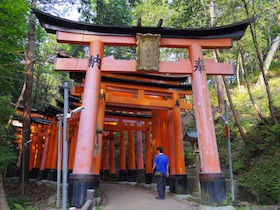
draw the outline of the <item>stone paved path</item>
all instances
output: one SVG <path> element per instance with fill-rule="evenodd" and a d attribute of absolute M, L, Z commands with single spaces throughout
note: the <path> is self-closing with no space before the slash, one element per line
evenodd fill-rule
<path fill-rule="evenodd" d="M 103 203 L 100 210 L 197 210 L 198 206 L 176 198 L 173 194 L 167 193 L 165 200 L 156 200 L 157 192 L 152 190 L 144 187 L 127 185 L 128 184 L 113 184 L 101 183 L 100 187 L 102 194 L 103 199 Z"/>

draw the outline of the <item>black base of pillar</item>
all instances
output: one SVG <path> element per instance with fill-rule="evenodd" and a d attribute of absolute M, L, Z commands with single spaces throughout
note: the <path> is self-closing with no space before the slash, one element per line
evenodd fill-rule
<path fill-rule="evenodd" d="M 146 173 L 146 184 L 151 184 L 153 180 L 153 174 L 151 173 Z"/>
<path fill-rule="evenodd" d="M 102 181 L 110 181 L 109 170 L 101 170 L 101 177 Z"/>
<path fill-rule="evenodd" d="M 136 169 L 136 182 L 139 183 L 145 183 L 145 177 L 146 179 L 145 174 L 145 169 Z"/>
<path fill-rule="evenodd" d="M 29 178 L 33 179 L 37 179 L 38 178 L 39 168 L 34 168 L 30 171 L 29 172 Z"/>
<path fill-rule="evenodd" d="M 69 186 L 68 197 L 70 206 L 73 207 L 80 208 L 85 204 L 86 200 L 87 193 L 87 189 L 93 189 L 94 187 L 94 174 L 70 174 L 69 179 Z"/>
<path fill-rule="evenodd" d="M 225 200 L 226 196 L 226 191 L 225 178 L 224 173 L 200 173 L 199 178 L 200 178 L 201 194 L 201 200 L 202 204 L 207 205 L 216 204 L 220 204 Z"/>
<path fill-rule="evenodd" d="M 101 176 L 99 175 L 94 174 L 94 197 L 100 197 L 101 196 L 100 187 L 100 182 Z"/>
<path fill-rule="evenodd" d="M 188 193 L 187 186 L 188 186 L 187 183 L 187 175 L 170 175 L 169 178 L 170 192 L 177 194 L 186 194 Z"/>
<path fill-rule="evenodd" d="M 48 176 L 48 180 L 55 181 L 57 181 L 57 170 L 51 169 L 49 172 Z"/>
<path fill-rule="evenodd" d="M 43 170 L 39 170 L 38 173 L 37 180 L 39 180 L 39 181 L 43 179 L 45 171 Z"/>
<path fill-rule="evenodd" d="M 43 172 L 42 179 L 44 180 L 48 180 L 48 174 L 49 176 L 50 169 L 45 169 Z"/>
<path fill-rule="evenodd" d="M 112 181 L 116 181 L 116 174 L 109 174 L 109 180 Z"/>
<path fill-rule="evenodd" d="M 128 182 L 136 182 L 136 169 L 128 169 L 127 171 L 128 179 L 127 177 Z"/>
<path fill-rule="evenodd" d="M 127 181 L 127 171 L 125 170 L 119 170 L 119 181 Z"/>

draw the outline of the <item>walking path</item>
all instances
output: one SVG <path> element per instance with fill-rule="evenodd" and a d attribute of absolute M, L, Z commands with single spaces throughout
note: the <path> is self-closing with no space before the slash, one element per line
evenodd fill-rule
<path fill-rule="evenodd" d="M 115 184 L 101 183 L 100 187 L 102 195 L 103 201 L 101 206 L 101 210 L 198 210 L 198 205 L 193 204 L 183 200 L 178 199 L 173 195 L 169 193 L 166 194 L 165 200 L 156 200 L 157 192 L 147 188 L 139 186 L 133 186 L 126 184 Z"/>

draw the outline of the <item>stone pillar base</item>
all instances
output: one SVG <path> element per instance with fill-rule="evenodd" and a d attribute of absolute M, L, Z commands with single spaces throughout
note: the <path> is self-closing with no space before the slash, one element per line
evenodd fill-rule
<path fill-rule="evenodd" d="M 226 196 L 226 191 L 225 178 L 224 173 L 200 173 L 199 176 L 200 180 L 201 192 L 201 200 L 204 205 L 218 204 L 222 203 L 225 200 Z"/>
<path fill-rule="evenodd" d="M 146 184 L 151 184 L 153 181 L 153 174 L 151 173 L 146 173 Z"/>
<path fill-rule="evenodd" d="M 128 182 L 136 182 L 136 169 L 128 169 L 127 171 L 128 179 L 127 177 Z"/>
<path fill-rule="evenodd" d="M 145 174 L 145 169 L 136 169 L 136 179 L 137 183 L 145 183 L 145 177 L 146 179 Z"/>
<path fill-rule="evenodd" d="M 86 200 L 87 193 L 87 189 L 94 189 L 94 181 L 95 175 L 93 174 L 70 174 L 69 179 L 69 184 L 68 197 L 70 206 L 73 207 L 80 208 L 85 204 Z"/>
<path fill-rule="evenodd" d="M 170 174 L 169 179 L 170 192 L 177 194 L 186 194 L 188 193 L 187 186 L 188 188 L 187 179 L 187 175 L 171 175 Z"/>
<path fill-rule="evenodd" d="M 119 170 L 119 181 L 127 181 L 127 171 L 125 170 Z"/>

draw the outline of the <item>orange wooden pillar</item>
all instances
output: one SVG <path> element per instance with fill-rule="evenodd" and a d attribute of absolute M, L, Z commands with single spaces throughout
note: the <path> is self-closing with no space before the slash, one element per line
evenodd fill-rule
<path fill-rule="evenodd" d="M 102 176 L 102 180 L 105 181 L 109 181 L 109 139 L 105 138 L 103 140 L 104 145 L 103 143 L 103 163 Z"/>
<path fill-rule="evenodd" d="M 113 132 L 111 132 L 110 137 L 110 141 L 109 139 L 110 143 L 109 142 L 110 146 L 110 153 L 109 158 L 110 162 L 109 167 L 109 171 L 110 181 L 115 181 L 116 179 L 116 174 L 115 157 L 115 152 L 114 139 Z"/>
<path fill-rule="evenodd" d="M 174 142 L 175 148 L 176 168 L 176 173 L 175 175 L 171 175 L 169 181 L 170 187 L 170 191 L 177 194 L 187 194 L 188 190 L 187 189 L 187 178 L 185 166 L 184 151 L 183 137 L 182 130 L 182 126 L 180 108 L 180 101 L 178 92 L 174 92 L 172 98 L 173 96 L 173 101 L 174 105 L 173 109 L 174 129 Z"/>
<path fill-rule="evenodd" d="M 142 131 L 138 130 L 136 132 L 136 156 L 137 164 L 136 175 L 136 179 L 137 183 L 145 183 L 145 173 L 144 166 L 143 151 L 144 153 L 143 146 L 143 138 Z M 141 127 L 141 122 L 137 122 L 136 125 L 136 126 Z"/>
<path fill-rule="evenodd" d="M 146 167 L 145 165 L 146 171 L 146 184 L 148 184 L 152 183 L 152 177 L 153 179 L 152 170 L 152 155 L 151 144 L 151 140 L 150 136 L 151 134 L 150 129 L 147 129 L 145 132 L 145 140 L 146 156 Z M 147 121 L 146 123 L 148 123 Z"/>
<path fill-rule="evenodd" d="M 88 63 L 86 74 L 84 87 L 83 102 L 84 110 L 81 111 L 79 128 L 76 148 L 75 155 L 75 159 L 73 169 L 73 173 L 69 177 L 69 200 L 70 206 L 80 207 L 86 202 L 86 197 L 87 189 L 92 189 L 94 186 L 93 161 L 96 132 L 97 112 L 98 108 L 101 78 L 101 68 L 104 49 L 104 43 L 98 40 L 95 40 L 90 43 Z"/>
<path fill-rule="evenodd" d="M 120 132 L 120 163 L 119 180 L 122 181 L 127 181 L 127 177 L 126 162 L 126 147 L 125 136 L 125 132 L 126 131 L 122 130 Z M 122 122 L 123 123 L 121 119 L 119 121 L 120 126 L 121 124 L 122 126 Z"/>
<path fill-rule="evenodd" d="M 54 133 L 52 139 L 53 137 L 54 144 L 52 158 L 51 165 L 51 169 L 52 171 L 50 175 L 52 181 L 53 180 L 57 180 L 57 166 L 58 150 L 58 128 L 56 123 L 54 127 L 53 126 Z"/>
<path fill-rule="evenodd" d="M 167 121 L 166 123 L 167 111 L 165 110 L 161 110 L 160 113 L 160 124 L 161 140 L 161 146 L 162 146 L 164 150 L 164 154 L 168 157 L 170 156 L 169 153 L 168 137 L 167 132 Z"/>
<path fill-rule="evenodd" d="M 48 150 L 52 150 L 48 155 L 49 161 L 48 166 L 50 170 L 49 171 L 48 176 L 48 180 L 56 181 L 56 164 L 55 164 L 57 161 L 57 129 L 56 125 L 51 125 L 50 127 L 51 131 L 50 138 L 50 149 Z"/>
<path fill-rule="evenodd" d="M 104 118 L 105 114 L 106 98 L 106 86 L 101 84 L 101 86 L 99 96 L 99 101 L 97 119 L 97 125 L 101 132 L 102 129 L 102 133 L 98 133 L 96 139 L 97 137 L 96 141 L 97 141 L 95 145 L 94 151 L 93 170 L 94 168 L 93 174 L 94 172 L 94 182 L 95 196 L 98 197 L 100 196 L 100 182 L 101 178 L 100 173 L 102 169 L 102 146 L 103 138 Z"/>
<path fill-rule="evenodd" d="M 43 133 L 44 144 L 42 156 L 40 166 L 38 178 L 39 180 L 44 179 L 48 178 L 47 177 L 45 172 L 47 159 L 47 155 L 49 147 L 50 137 L 50 130 L 45 130 L 44 135 Z"/>
<path fill-rule="evenodd" d="M 135 182 L 136 180 L 136 170 L 135 155 L 134 138 L 134 132 L 131 128 L 129 131 L 128 129 L 128 173 L 127 171 L 128 178 L 128 182 Z M 129 126 L 133 127 L 132 123 L 129 123 Z"/>
<path fill-rule="evenodd" d="M 69 151 L 68 153 L 69 157 L 68 161 L 69 160 L 68 168 L 69 172 L 73 171 L 74 162 L 75 156 L 75 152 L 77 143 L 77 139 L 78 133 L 79 123 L 78 119 L 72 119 L 68 121 L 70 127 L 70 121 L 71 123 L 71 136 L 69 136 Z"/>
<path fill-rule="evenodd" d="M 226 195 L 224 174 L 221 172 L 217 147 L 215 131 L 208 88 L 207 82 L 206 71 L 204 64 L 204 60 L 201 46 L 197 44 L 193 44 L 189 47 L 190 59 L 193 68 L 192 79 L 192 85 L 195 113 L 196 123 L 198 135 L 198 142 L 200 155 L 201 165 L 201 171 L 200 175 L 201 189 L 202 201 L 204 204 L 216 202 L 217 203 L 222 202 L 225 198 Z"/>
<path fill-rule="evenodd" d="M 173 111 L 172 109 L 168 109 L 167 112 L 167 130 L 168 130 L 167 134 L 168 138 L 169 156 L 169 162 L 170 176 L 176 175 L 176 150 L 174 146 L 174 120 Z"/>
<path fill-rule="evenodd" d="M 40 179 L 39 173 L 40 167 L 42 161 L 43 147 L 44 141 L 43 137 L 43 133 L 42 132 L 38 132 L 37 135 L 36 149 L 35 153 L 34 162 L 34 168 L 38 169 L 38 174 L 37 178 Z"/>
<path fill-rule="evenodd" d="M 29 170 L 30 174 L 29 177 L 32 178 L 37 178 L 38 170 L 40 169 L 36 168 L 36 156 L 37 144 L 38 138 L 37 133 L 32 133 L 32 138 L 31 136 L 32 141 L 29 145 L 29 153 L 30 151 L 29 158 Z M 32 131 L 32 128 L 31 129 Z"/>
<path fill-rule="evenodd" d="M 55 134 L 55 130 L 53 125 L 49 125 L 47 126 L 48 130 L 49 144 L 48 154 L 47 152 L 46 169 L 46 179 L 50 180 L 54 180 L 54 171 L 51 166 L 53 154 L 54 152 L 55 140 L 54 142 Z"/>
<path fill-rule="evenodd" d="M 160 124 L 160 111 L 158 110 L 152 110 L 152 138 L 153 154 L 153 158 L 155 158 L 157 154 L 157 150 L 155 149 L 159 146 L 161 146 L 161 141 Z"/>

